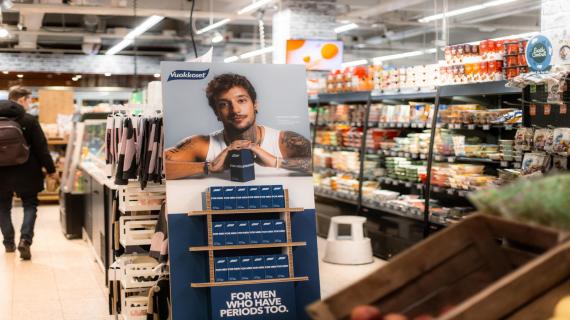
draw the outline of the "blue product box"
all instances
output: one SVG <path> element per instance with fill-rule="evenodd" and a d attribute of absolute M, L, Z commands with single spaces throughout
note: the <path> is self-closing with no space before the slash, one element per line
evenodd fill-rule
<path fill-rule="evenodd" d="M 288 256 L 283 254 L 281 255 L 276 255 L 275 274 L 276 278 L 287 278 L 289 277 L 289 273 Z"/>
<path fill-rule="evenodd" d="M 277 260 L 275 255 L 267 255 L 269 256 L 265 256 L 264 261 L 265 275 L 265 279 L 272 279 L 276 278 L 276 264 Z"/>
<path fill-rule="evenodd" d="M 236 209 L 236 197 L 235 193 L 236 189 L 235 187 L 224 187 L 223 190 L 223 209 L 226 210 L 232 210 Z"/>
<path fill-rule="evenodd" d="M 240 258 L 238 257 L 228 257 L 227 260 L 228 277 L 228 281 L 236 281 L 240 280 Z"/>
<path fill-rule="evenodd" d="M 271 186 L 261 186 L 260 189 L 260 208 L 271 208 L 272 206 L 272 201 Z"/>
<path fill-rule="evenodd" d="M 266 244 L 275 242 L 274 241 L 274 227 L 273 220 L 261 220 L 262 236 L 262 243 Z"/>
<path fill-rule="evenodd" d="M 251 209 L 259 209 L 260 207 L 260 187 L 258 186 L 249 186 L 248 189 L 248 208 Z"/>
<path fill-rule="evenodd" d="M 214 222 L 212 225 L 213 241 L 213 245 L 216 246 L 221 246 L 225 244 L 225 222 Z"/>
<path fill-rule="evenodd" d="M 252 244 L 260 244 L 263 242 L 262 229 L 261 221 L 255 220 L 253 221 L 249 221 L 249 243 Z"/>
<path fill-rule="evenodd" d="M 215 282 L 223 282 L 228 281 L 228 277 L 227 260 L 226 258 L 215 258 L 215 264 L 214 268 L 215 274 Z"/>
<path fill-rule="evenodd" d="M 239 245 L 243 245 L 251 243 L 250 242 L 250 234 L 248 221 L 241 221 L 237 223 L 238 243 Z"/>
<path fill-rule="evenodd" d="M 274 220 L 273 223 L 273 242 L 278 243 L 284 243 L 287 241 L 286 236 L 286 229 L 285 222 L 282 220 Z"/>
<path fill-rule="evenodd" d="M 265 279 L 265 260 L 264 256 L 253 256 L 252 259 L 253 269 L 252 267 L 253 275 L 253 280 L 256 280 Z"/>
<path fill-rule="evenodd" d="M 241 186 L 236 188 L 236 209 L 247 209 L 248 207 L 248 188 L 245 186 Z"/>
<path fill-rule="evenodd" d="M 238 243 L 238 229 L 237 222 L 231 221 L 225 223 L 224 233 L 225 235 L 225 245 L 237 245 Z"/>
<path fill-rule="evenodd" d="M 247 182 L 255 179 L 254 158 L 253 151 L 246 149 L 239 150 L 230 151 L 229 156 L 230 177 L 231 181 Z"/>
<path fill-rule="evenodd" d="M 243 280 L 252 280 L 253 278 L 253 258 L 249 256 L 243 256 L 245 257 L 240 257 L 240 279 Z"/>
<path fill-rule="evenodd" d="M 223 210 L 224 203 L 223 198 L 223 188 L 221 187 L 210 187 L 210 191 L 211 207 L 212 210 Z"/>
<path fill-rule="evenodd" d="M 272 188 L 271 193 L 272 191 L 272 207 L 275 208 L 283 208 L 285 207 L 284 196 L 284 190 L 282 185 L 275 185 L 270 188 Z"/>

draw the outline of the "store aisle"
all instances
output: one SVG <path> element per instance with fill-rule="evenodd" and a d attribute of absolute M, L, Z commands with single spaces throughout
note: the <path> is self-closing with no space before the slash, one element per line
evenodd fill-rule
<path fill-rule="evenodd" d="M 0 319 L 20 320 L 39 319 L 53 320 L 64 319 L 82 320 L 107 319 L 107 302 L 104 290 L 105 282 L 103 273 L 93 260 L 88 244 L 82 240 L 68 240 L 63 236 L 59 223 L 59 206 L 52 205 L 39 207 L 34 243 L 32 247 L 32 261 L 20 261 L 18 252 L 7 254 L 2 246 L 0 256 Z M 13 213 L 13 218 L 17 231 L 21 224 L 23 213 L 21 207 L 16 207 Z"/>

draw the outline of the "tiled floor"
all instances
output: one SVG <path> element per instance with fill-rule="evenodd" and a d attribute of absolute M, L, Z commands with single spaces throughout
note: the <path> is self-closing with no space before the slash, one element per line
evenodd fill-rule
<path fill-rule="evenodd" d="M 6 254 L 0 245 L 0 320 L 55 320 L 64 319 L 74 320 L 109 319 L 103 272 L 95 263 L 87 243 L 82 240 L 68 240 L 63 236 L 59 223 L 59 206 L 41 206 L 38 213 L 31 261 L 21 261 L 17 253 Z M 374 263 L 361 266 L 343 266 L 319 262 L 322 297 L 328 296 L 336 291 L 365 276 L 383 263 L 376 258 Z M 21 207 L 16 207 L 13 212 L 14 227 L 18 230 L 21 224 L 23 212 Z M 324 253 L 324 240 L 319 238 L 319 259 Z"/>
<path fill-rule="evenodd" d="M 33 319 L 38 320 L 43 319 L 50 320 L 65 319 L 76 320 L 107 319 L 107 302 L 104 290 L 104 275 L 94 261 L 87 243 L 82 240 L 68 240 L 63 236 L 59 223 L 59 206 L 41 206 L 38 213 L 31 261 L 21 261 L 17 252 L 8 254 L 4 252 L 4 248 L 0 245 L 0 319 L 23 320 Z M 18 230 L 21 224 L 23 213 L 21 207 L 16 207 L 13 211 L 14 228 Z"/>

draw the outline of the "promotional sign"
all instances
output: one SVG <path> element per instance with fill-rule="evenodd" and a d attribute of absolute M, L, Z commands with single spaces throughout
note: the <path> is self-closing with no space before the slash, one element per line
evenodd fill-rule
<path fill-rule="evenodd" d="M 171 287 L 172 319 L 306 319 L 305 306 L 320 298 L 316 235 L 316 224 L 311 164 L 311 151 L 304 66 L 286 65 L 216 64 L 204 63 L 162 62 L 162 68 L 165 135 L 165 159 Z"/>
<path fill-rule="evenodd" d="M 343 55 L 343 41 L 327 40 L 287 40 L 286 49 L 286 64 L 304 64 L 308 70 L 333 70 L 340 69 L 341 67 Z"/>
<path fill-rule="evenodd" d="M 536 72 L 542 72 L 550 70 L 552 65 L 553 49 L 552 45 L 550 41 L 546 36 L 542 35 L 538 35 L 531 38 L 528 43 L 525 54 L 528 65 L 530 70 Z"/>

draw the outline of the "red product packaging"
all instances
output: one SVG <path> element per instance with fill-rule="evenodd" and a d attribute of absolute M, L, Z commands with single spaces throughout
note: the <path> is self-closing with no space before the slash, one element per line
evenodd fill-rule
<path fill-rule="evenodd" d="M 479 47 L 479 52 L 481 56 L 485 57 L 487 54 L 489 50 L 489 40 L 484 40 L 480 42 Z"/>
<path fill-rule="evenodd" d="M 526 57 L 524 53 L 520 53 L 518 56 L 518 65 L 521 66 L 526 66 L 527 64 Z"/>

